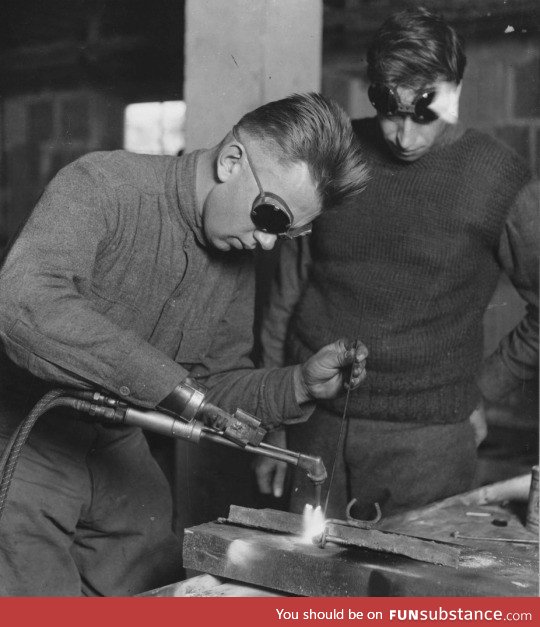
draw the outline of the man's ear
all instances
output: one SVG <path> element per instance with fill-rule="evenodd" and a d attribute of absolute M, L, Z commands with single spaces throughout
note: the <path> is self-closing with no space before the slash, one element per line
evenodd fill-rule
<path fill-rule="evenodd" d="M 243 146 L 231 136 L 228 137 L 219 150 L 216 162 L 216 175 L 219 182 L 224 182 L 240 172 L 241 166 L 240 162 L 243 154 Z"/>

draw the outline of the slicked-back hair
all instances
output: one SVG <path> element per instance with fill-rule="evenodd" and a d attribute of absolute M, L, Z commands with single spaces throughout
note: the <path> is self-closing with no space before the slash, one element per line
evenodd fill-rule
<path fill-rule="evenodd" d="M 280 164 L 287 164 L 301 162 L 306 163 L 320 198 L 323 209 L 337 205 L 355 196 L 364 188 L 367 177 L 367 170 L 360 146 L 352 129 L 351 122 L 347 115 L 337 103 L 316 93 L 292 95 L 284 99 L 268 103 L 244 115 L 238 123 L 239 127 L 256 139 L 265 144 L 265 148 L 271 150 Z"/>
<path fill-rule="evenodd" d="M 368 76 L 371 82 L 417 89 L 441 79 L 459 84 L 463 76 L 466 60 L 463 42 L 457 33 L 440 15 L 433 13 L 422 7 L 408 9 L 392 14 L 379 28 L 368 50 L 367 56 L 368 68 Z"/>

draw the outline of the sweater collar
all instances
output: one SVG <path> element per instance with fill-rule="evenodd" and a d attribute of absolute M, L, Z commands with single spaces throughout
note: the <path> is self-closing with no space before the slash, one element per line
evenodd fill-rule
<path fill-rule="evenodd" d="M 167 188 L 176 190 L 176 196 L 175 203 L 178 207 L 181 219 L 193 233 L 200 244 L 207 246 L 207 244 L 203 229 L 202 218 L 198 209 L 198 203 L 196 193 L 196 188 L 197 166 L 200 155 L 205 151 L 197 150 L 177 158 L 176 167 L 171 169 L 172 176 L 175 178 L 175 182 Z"/>
<path fill-rule="evenodd" d="M 387 167 L 398 167 L 408 168 L 412 166 L 427 162 L 430 158 L 441 150 L 449 147 L 458 142 L 468 130 L 459 122 L 456 124 L 447 124 L 446 128 L 436 144 L 429 151 L 429 152 L 416 161 L 410 163 L 404 162 L 393 156 L 385 141 L 379 122 L 376 116 L 365 120 L 370 124 L 369 136 L 372 142 L 372 147 L 375 152 L 373 156 Z"/>

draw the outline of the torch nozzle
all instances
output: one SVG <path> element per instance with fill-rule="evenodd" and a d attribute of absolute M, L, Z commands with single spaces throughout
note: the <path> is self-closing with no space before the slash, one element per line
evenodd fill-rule
<path fill-rule="evenodd" d="M 312 456 L 287 449 L 278 447 L 262 442 L 258 446 L 254 447 L 247 446 L 246 449 L 253 453 L 271 458 L 275 460 L 286 462 L 287 464 L 301 468 L 306 472 L 307 476 L 315 486 L 321 485 L 327 478 L 327 472 L 321 457 L 317 456 Z"/>
<path fill-rule="evenodd" d="M 298 466 L 306 470 L 308 478 L 316 485 L 324 483 L 327 477 L 327 472 L 321 457 L 317 456 L 311 456 L 300 453 L 298 460 Z"/>

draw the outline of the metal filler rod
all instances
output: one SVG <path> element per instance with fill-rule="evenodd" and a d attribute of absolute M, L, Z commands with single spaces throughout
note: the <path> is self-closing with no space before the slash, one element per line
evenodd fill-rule
<path fill-rule="evenodd" d="M 337 464 L 337 459 L 343 447 L 347 423 L 347 413 L 350 395 L 351 393 L 351 384 L 353 376 L 355 361 L 353 360 L 350 371 L 347 391 L 345 401 L 345 403 L 341 419 L 339 435 L 337 445 L 332 464 L 331 470 L 323 512 L 323 516 L 326 518 L 327 509 L 329 501 L 330 493 Z M 355 339 L 352 346 L 352 349 L 355 353 L 358 346 L 358 339 Z"/>

